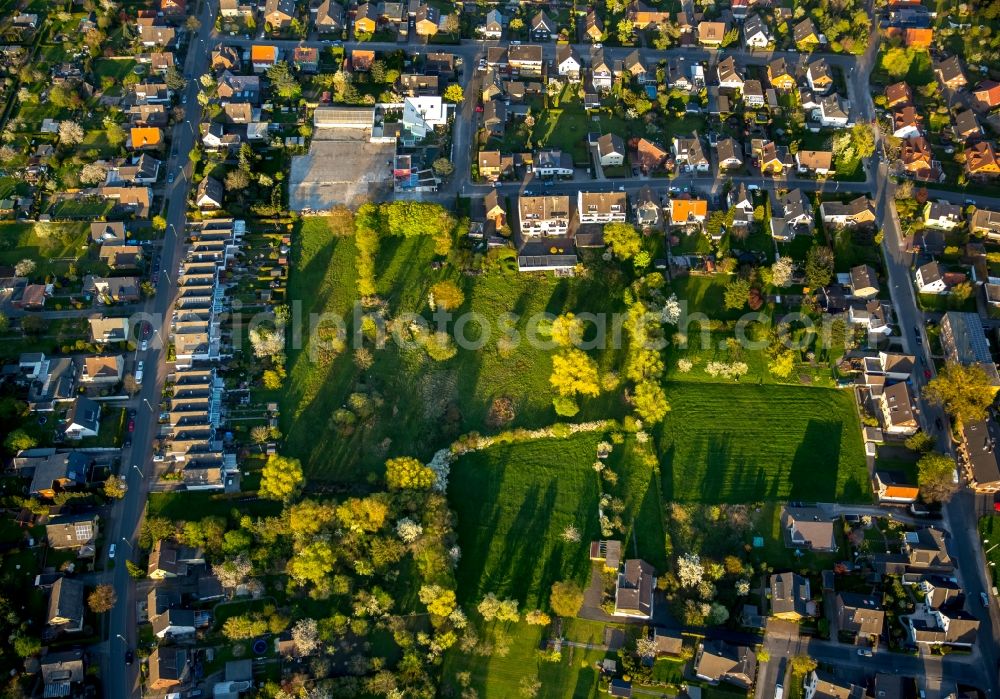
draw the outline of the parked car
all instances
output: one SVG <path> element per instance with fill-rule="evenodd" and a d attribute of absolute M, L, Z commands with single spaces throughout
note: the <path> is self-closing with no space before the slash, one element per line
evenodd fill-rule
<path fill-rule="evenodd" d="M 980 597 L 982 604 L 984 608 L 989 608 L 990 604 L 989 597 L 985 592 L 981 592 Z"/>
<path fill-rule="evenodd" d="M 135 419 L 133 418 L 129 420 L 128 425 L 128 432 L 130 433 L 134 432 L 135 426 Z"/>
<path fill-rule="evenodd" d="M 134 652 L 130 649 L 125 652 L 125 661 L 126 665 L 130 666 L 134 661 Z"/>
<path fill-rule="evenodd" d="M 112 543 L 109 547 L 108 552 L 108 557 L 109 559 L 113 559 L 115 558 L 116 548 L 116 544 Z"/>

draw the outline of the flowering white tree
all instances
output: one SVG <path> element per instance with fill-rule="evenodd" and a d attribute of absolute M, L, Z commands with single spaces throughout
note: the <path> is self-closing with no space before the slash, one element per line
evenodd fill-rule
<path fill-rule="evenodd" d="M 59 127 L 59 133 L 60 143 L 67 145 L 73 145 L 81 143 L 84 137 L 84 129 L 77 123 L 70 120 L 65 120 L 60 122 Z"/>
<path fill-rule="evenodd" d="M 320 641 L 318 634 L 317 623 L 314 619 L 308 618 L 303 618 L 294 625 L 291 632 L 292 639 L 299 654 L 304 656 L 309 655 L 319 647 Z"/>
<path fill-rule="evenodd" d="M 636 643 L 636 649 L 637 655 L 641 658 L 655 658 L 657 654 L 657 647 L 655 642 L 653 639 L 646 637 L 640 637 Z"/>
<path fill-rule="evenodd" d="M 255 356 L 259 358 L 271 357 L 280 354 L 284 351 L 285 343 L 285 339 L 283 330 L 272 330 L 261 327 L 255 327 L 250 330 L 249 335 L 249 339 L 253 348 Z"/>
<path fill-rule="evenodd" d="M 409 518 L 403 518 L 397 522 L 396 529 L 396 533 L 404 543 L 412 543 L 420 537 L 423 531 L 422 526 L 415 522 Z"/>
<path fill-rule="evenodd" d="M 676 294 L 672 294 L 666 301 L 661 313 L 662 323 L 674 325 L 679 321 L 681 313 L 681 305 Z"/>
<path fill-rule="evenodd" d="M 450 466 L 453 456 L 450 450 L 446 448 L 437 451 L 427 465 L 435 474 L 435 481 L 431 487 L 438 492 L 445 492 L 447 488 L 448 479 L 450 472 Z"/>
<path fill-rule="evenodd" d="M 26 257 L 15 264 L 15 276 L 24 277 L 31 275 L 34 271 L 36 267 L 36 263 L 32 260 Z"/>
<path fill-rule="evenodd" d="M 683 587 L 697 587 L 701 582 L 704 575 L 704 569 L 702 565 L 698 554 L 688 553 L 680 557 L 677 562 L 677 572 L 679 581 Z"/>
<path fill-rule="evenodd" d="M 579 531 L 574 525 L 568 525 L 563 531 L 561 536 L 564 541 L 571 543 L 577 543 L 582 539 Z"/>
<path fill-rule="evenodd" d="M 221 585 L 225 588 L 231 589 L 237 587 L 245 582 L 252 571 L 252 566 L 249 560 L 245 554 L 240 554 L 234 558 L 228 560 L 215 568 L 214 572 Z"/>
<path fill-rule="evenodd" d="M 735 590 L 739 596 L 745 596 L 749 594 L 750 590 L 750 581 L 746 579 L 741 579 L 736 582 L 735 586 Z"/>

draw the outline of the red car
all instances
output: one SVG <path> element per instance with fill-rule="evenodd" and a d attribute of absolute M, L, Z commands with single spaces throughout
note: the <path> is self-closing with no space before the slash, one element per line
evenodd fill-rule
<path fill-rule="evenodd" d="M 129 433 L 134 432 L 135 426 L 135 421 L 134 419 L 130 419 L 127 428 Z"/>

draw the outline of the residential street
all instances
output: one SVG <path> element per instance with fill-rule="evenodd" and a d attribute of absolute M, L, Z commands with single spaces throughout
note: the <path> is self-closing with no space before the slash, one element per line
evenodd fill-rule
<path fill-rule="evenodd" d="M 102 675 L 105 679 L 107 695 L 114 698 L 140 696 L 139 664 L 125 665 L 125 652 L 137 646 L 135 585 L 128 574 L 124 559 L 131 558 L 136 547 L 149 486 L 156 468 L 151 459 L 153 441 L 157 433 L 159 406 L 166 374 L 166 348 L 162 339 L 168 337 L 170 313 L 176 293 L 174 273 L 182 250 L 191 168 L 187 155 L 195 144 L 196 127 L 201 117 L 201 108 L 196 97 L 198 90 L 197 77 L 207 70 L 210 53 L 208 41 L 214 24 L 215 0 L 204 0 L 199 17 L 202 23 L 199 34 L 191 39 L 184 65 L 184 73 L 189 79 L 184 120 L 173 128 L 173 154 L 167 164 L 167 172 L 177 173 L 175 181 L 167 186 L 165 215 L 168 223 L 161 252 L 161 269 L 168 273 L 161 275 L 158 293 L 146 303 L 145 310 L 156 331 L 144 356 L 147 369 L 141 391 L 129 404 L 137 410 L 135 434 L 132 447 L 122 452 L 122 474 L 130 485 L 126 496 L 113 507 L 109 541 L 117 543 L 118 554 L 111 575 L 118 602 L 110 614 L 110 628 L 107 652 L 102 655 Z"/>

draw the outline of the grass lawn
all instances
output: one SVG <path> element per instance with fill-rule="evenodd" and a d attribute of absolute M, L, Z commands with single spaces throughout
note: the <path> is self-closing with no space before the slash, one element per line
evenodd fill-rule
<path fill-rule="evenodd" d="M 459 349 L 457 356 L 445 362 L 434 362 L 420 349 L 402 349 L 389 339 L 384 348 L 374 350 L 375 365 L 363 375 L 355 368 L 349 351 L 326 363 L 311 360 L 308 350 L 289 350 L 289 375 L 282 413 L 287 453 L 301 459 L 309 477 L 352 481 L 365 473 L 381 474 L 385 458 L 405 454 L 426 458 L 460 434 L 471 430 L 488 431 L 485 420 L 494 397 L 511 397 L 517 413 L 514 426 L 537 427 L 556 422 L 549 379 L 552 353 L 522 340 L 507 357 L 497 350 L 497 321 L 508 312 L 521 317 L 516 326 L 523 339 L 530 316 L 544 312 L 617 310 L 620 294 L 609 291 L 604 274 L 588 279 L 492 272 L 476 277 L 460 276 L 452 266 L 432 270 L 433 248 L 430 239 L 385 240 L 376 265 L 378 294 L 389 303 L 391 317 L 407 311 L 425 312 L 428 288 L 439 279 L 451 279 L 464 290 L 466 301 L 460 312 L 470 310 L 489 321 L 494 331 L 481 349 Z M 353 238 L 331 239 L 323 219 L 306 219 L 297 235 L 289 287 L 291 303 L 301 301 L 304 320 L 312 313 L 333 312 L 349 318 L 355 296 L 355 247 Z M 382 397 L 384 405 L 379 418 L 345 436 L 337 431 L 329 417 L 356 390 L 374 391 Z M 621 416 L 625 410 L 619 391 L 583 401 L 577 420 Z M 594 355 L 602 369 L 618 368 L 620 352 L 611 350 Z M 464 333 L 469 340 L 479 337 L 479 328 L 470 322 Z"/>
<path fill-rule="evenodd" d="M 0 265 L 14 265 L 22 259 L 33 259 L 36 263 L 35 275 L 42 276 L 51 273 L 62 273 L 66 271 L 70 259 L 77 260 L 84 256 L 88 249 L 89 223 L 64 223 L 42 224 L 20 223 L 0 223 Z"/>
<path fill-rule="evenodd" d="M 235 508 L 241 515 L 262 516 L 274 516 L 281 512 L 281 502 L 266 500 L 247 500 L 241 497 L 234 497 L 205 492 L 176 491 L 176 492 L 150 493 L 147 502 L 147 516 L 158 516 L 176 520 L 195 520 L 210 516 L 228 517 Z"/>
<path fill-rule="evenodd" d="M 1000 515 L 988 515 L 980 519 L 979 524 L 980 539 L 987 539 L 990 543 L 984 546 L 984 550 L 989 552 L 984 556 L 990 565 L 990 569 L 992 580 L 994 586 L 1000 586 L 1000 546 L 994 546 L 1000 542 Z"/>
<path fill-rule="evenodd" d="M 524 608 L 547 607 L 550 584 L 568 578 L 584 585 L 590 576 L 589 542 L 600 535 L 597 512 L 599 478 L 591 466 L 602 434 L 594 433 L 514 445 L 503 445 L 465 455 L 452 466 L 448 491 L 450 504 L 457 517 L 457 531 L 463 555 L 457 571 L 459 596 L 462 601 L 478 600 L 488 592 L 518 599 Z M 562 531 L 571 524 L 581 533 L 581 542 L 569 543 L 561 538 Z"/>
<path fill-rule="evenodd" d="M 113 201 L 96 198 L 85 198 L 83 199 L 63 199 L 56 202 L 51 206 L 48 213 L 55 219 L 84 219 L 88 220 L 99 219 L 107 215 L 114 207 Z"/>
<path fill-rule="evenodd" d="M 462 691 L 455 674 L 462 672 L 470 672 L 470 684 L 483 699 L 515 699 L 523 696 L 519 684 L 525 679 L 536 679 L 541 682 L 541 688 L 536 696 L 543 699 L 578 699 L 598 696 L 598 672 L 595 665 L 606 657 L 614 657 L 602 651 L 563 646 L 561 659 L 557 662 L 549 662 L 539 657 L 538 650 L 543 641 L 544 628 L 523 623 L 515 624 L 496 624 L 494 630 L 510 636 L 510 651 L 504 658 L 495 653 L 485 656 L 464 653 L 454 648 L 446 654 L 442 677 L 442 694 L 458 696 Z"/>
<path fill-rule="evenodd" d="M 106 76 L 112 78 L 117 82 L 122 81 L 128 74 L 132 72 L 137 63 L 134 59 L 126 58 L 119 59 L 113 58 L 100 58 L 95 60 L 94 67 L 95 72 L 99 81 Z"/>
<path fill-rule="evenodd" d="M 858 502 L 870 500 L 864 456 L 852 394 L 831 389 L 784 386 L 758 386 L 742 384 L 694 384 L 670 383 L 666 390 L 673 409 L 657 432 L 663 495 L 666 501 L 728 502 L 752 502 L 773 500 L 804 500 Z"/>

